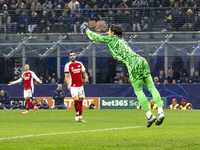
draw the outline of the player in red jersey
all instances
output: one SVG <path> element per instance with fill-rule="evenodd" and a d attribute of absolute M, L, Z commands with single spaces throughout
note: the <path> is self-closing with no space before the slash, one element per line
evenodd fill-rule
<path fill-rule="evenodd" d="M 21 113 L 24 114 L 28 114 L 28 113 L 30 106 L 31 105 L 32 105 L 34 109 L 34 113 L 38 113 L 37 112 L 38 107 L 37 106 L 33 106 L 35 105 L 30 101 L 31 96 L 32 98 L 32 93 L 34 93 L 34 88 L 33 79 L 34 79 L 40 83 L 42 83 L 42 81 L 36 76 L 34 72 L 30 71 L 29 68 L 30 68 L 28 64 L 26 64 L 24 68 L 25 68 L 25 72 L 22 74 L 21 78 L 20 78 L 17 80 L 9 83 L 8 85 L 12 85 L 18 83 L 20 83 L 23 79 L 24 81 L 24 96 L 26 103 L 26 111 Z"/>
<path fill-rule="evenodd" d="M 70 52 L 69 54 L 70 62 L 66 64 L 64 69 L 65 75 L 65 82 L 67 83 L 68 89 L 71 93 L 72 98 L 73 96 L 74 101 L 74 105 L 76 113 L 75 120 L 81 122 L 85 122 L 82 118 L 82 103 L 84 97 L 85 99 L 85 94 L 82 81 L 82 72 L 85 79 L 85 82 L 86 84 L 89 83 L 87 74 L 85 70 L 85 68 L 81 62 L 76 61 L 76 55 L 74 52 Z"/>

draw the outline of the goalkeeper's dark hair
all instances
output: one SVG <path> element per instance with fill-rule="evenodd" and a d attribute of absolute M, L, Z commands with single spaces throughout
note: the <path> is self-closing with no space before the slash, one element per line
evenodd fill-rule
<path fill-rule="evenodd" d="M 123 36 L 122 29 L 122 28 L 116 25 L 111 25 L 111 27 L 110 28 L 113 33 L 114 31 L 114 35 L 116 35 L 121 38 Z"/>
<path fill-rule="evenodd" d="M 68 53 L 69 57 L 71 53 L 76 53 L 73 51 L 71 51 Z"/>

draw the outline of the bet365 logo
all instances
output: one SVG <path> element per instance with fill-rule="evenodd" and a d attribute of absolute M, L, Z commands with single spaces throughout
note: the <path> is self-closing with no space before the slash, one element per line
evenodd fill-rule
<path fill-rule="evenodd" d="M 102 100 L 102 106 L 126 106 L 124 107 L 129 106 L 135 106 L 135 107 L 139 105 L 138 101 L 130 100 L 109 100 L 111 101 Z"/>

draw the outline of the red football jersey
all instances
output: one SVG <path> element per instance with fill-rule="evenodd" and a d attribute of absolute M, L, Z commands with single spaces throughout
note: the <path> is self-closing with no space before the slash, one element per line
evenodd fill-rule
<path fill-rule="evenodd" d="M 31 84 L 32 76 L 31 72 L 25 72 L 22 74 L 22 78 L 24 79 L 24 90 L 28 90 L 31 89 Z"/>
<path fill-rule="evenodd" d="M 24 90 L 28 90 L 31 89 L 34 94 L 33 78 L 34 79 L 39 82 L 40 80 L 36 75 L 35 73 L 31 71 L 26 71 L 28 72 L 24 72 L 21 77 L 22 78 L 20 78 L 17 80 L 11 83 L 13 84 L 20 83 L 23 79 L 24 81 Z"/>
<path fill-rule="evenodd" d="M 65 67 L 64 72 L 67 73 L 69 73 L 70 77 L 69 75 L 69 81 L 70 79 L 69 83 L 71 84 L 71 86 L 75 87 L 79 87 L 83 86 L 82 79 L 82 72 L 86 71 L 85 70 L 85 68 L 81 62 L 75 61 L 77 62 L 73 64 L 70 62 L 65 65 Z"/>

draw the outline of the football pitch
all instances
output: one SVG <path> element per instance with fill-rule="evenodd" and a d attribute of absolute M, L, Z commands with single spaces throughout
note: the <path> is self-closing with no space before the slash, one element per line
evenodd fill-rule
<path fill-rule="evenodd" d="M 75 114 L 75 110 L 38 110 L 38 114 L 34 114 L 32 109 L 29 114 L 23 115 L 21 114 L 22 110 L 0 110 L 0 149 L 3 150 L 16 149 L 35 150 L 39 149 L 43 150 L 52 149 L 56 150 L 63 149 L 85 150 L 89 149 L 94 150 L 124 150 L 128 150 L 139 149 L 143 150 L 160 149 L 193 149 L 195 150 L 200 149 L 200 111 L 196 110 L 188 111 L 182 111 L 178 110 L 173 111 L 165 110 L 165 118 L 164 122 L 160 127 L 153 124 L 151 128 L 146 127 L 147 122 L 145 112 L 142 110 L 83 110 L 83 119 L 88 122 L 75 122 L 74 118 Z M 156 117 L 157 115 L 157 111 L 151 111 Z"/>

